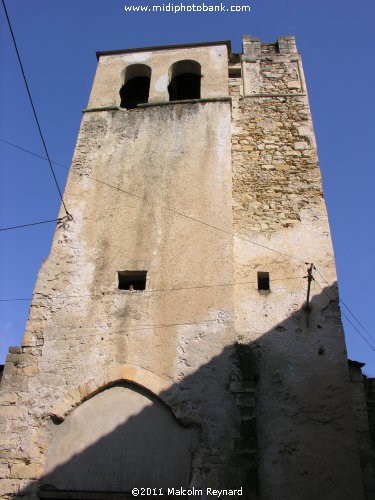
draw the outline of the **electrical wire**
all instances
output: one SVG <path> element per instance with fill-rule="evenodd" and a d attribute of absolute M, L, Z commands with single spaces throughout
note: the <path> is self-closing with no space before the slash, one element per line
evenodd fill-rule
<path fill-rule="evenodd" d="M 32 151 L 17 145 L 13 143 L 6 140 L 0 138 L 0 142 L 2 142 L 15 148 L 32 155 L 43 160 L 48 161 L 48 159 L 47 158 Z M 51 159 L 52 164 L 54 164 L 63 168 L 67 170 L 69 170 L 69 166 L 68 168 L 67 166 L 52 160 Z"/>
<path fill-rule="evenodd" d="M 165 206 L 154 203 L 154 204 L 177 214 L 181 216 L 186 217 L 200 223 L 232 235 L 233 237 L 237 237 L 256 245 L 267 249 L 274 252 L 302 262 L 307 263 L 304 259 L 301 259 L 286 253 L 261 244 L 241 235 L 227 231 L 194 218 Z M 257 282 L 245 282 L 241 283 L 236 283 L 217 285 L 210 285 L 195 287 L 176 288 L 168 290 L 145 290 L 147 292 L 174 291 L 188 289 L 195 289 L 222 286 L 233 286 L 241 284 L 246 284 L 255 283 Z M 108 187 L 143 200 L 144 199 L 134 194 L 88 175 L 89 178 Z M 25 152 L 31 154 L 44 160 L 48 159 L 31 151 L 0 138 L 0 141 Z M 369 332 L 349 308 L 341 298 L 338 299 L 373 341 L 374 340 Z M 343 311 L 342 314 L 353 327 L 372 349 L 375 350 L 372 346 L 345 314 Z M 30 298 L 16 298 L 12 299 L 0 299 L 0 302 L 23 301 L 30 301 Z M 80 298 L 88 296 L 101 296 L 99 295 L 85 295 L 83 296 L 62 296 L 54 297 L 54 299 L 76 298 Z M 314 266 L 316 271 L 327 285 L 330 286 L 328 282 L 316 267 Z M 57 162 L 52 162 L 68 171 L 70 168 Z M 20 227 L 26 227 L 30 225 L 24 225 L 22 226 L 16 226 L 12 228 L 5 228 L 0 230 L 14 229 Z M 314 277 L 314 280 L 327 296 L 330 298 L 328 295 Z M 47 221 L 39 223 L 29 224 L 32 225 L 41 224 L 49 222 L 58 222 L 56 221 Z M 293 278 L 284 278 L 281 280 L 290 279 L 296 279 L 297 277 Z M 37 296 L 34 300 L 38 300 Z"/>
<path fill-rule="evenodd" d="M 361 337 L 370 347 L 375 353 L 375 348 L 362 334 L 354 324 L 345 313 L 341 311 L 341 313 L 351 325 L 355 330 Z"/>
<path fill-rule="evenodd" d="M 340 297 L 339 299 L 340 303 L 343 305 L 350 314 L 357 322 L 360 326 L 367 334 L 374 342 L 375 340 L 375 339 L 367 329 L 361 322 L 357 317 L 350 309 L 346 304 Z M 319 270 L 315 267 L 316 272 L 317 272 L 325 283 L 329 286 L 330 286 L 326 279 L 325 278 Z"/>
<path fill-rule="evenodd" d="M 141 327 L 131 328 L 124 330 L 114 331 L 110 331 L 106 330 L 101 332 L 97 332 L 90 334 L 83 334 L 81 339 L 86 339 L 91 337 L 100 336 L 104 334 L 108 336 L 130 333 L 137 331 L 147 330 L 157 328 L 171 328 L 181 326 L 191 326 L 206 325 L 204 324 L 215 322 L 218 326 L 222 324 L 235 323 L 235 318 L 227 320 L 208 319 L 198 322 L 190 322 L 163 324 L 149 325 L 145 325 Z M 67 339 L 77 339 L 77 338 L 81 332 L 77 331 L 75 335 L 64 335 L 60 337 L 56 338 L 51 338 L 47 340 L 51 341 L 64 341 Z M 61 331 L 61 327 L 59 326 L 59 331 Z M 66 329 L 68 328 L 64 325 Z"/>
<path fill-rule="evenodd" d="M 55 300 L 59 299 L 80 298 L 78 299 L 89 297 L 103 297 L 107 295 L 117 295 L 122 293 L 117 290 L 115 291 L 106 292 L 95 294 L 71 295 L 58 295 L 51 297 L 18 298 L 0 299 L 0 302 L 24 301 L 39 300 Z M 246 281 L 242 282 L 226 283 L 221 284 L 205 285 L 196 286 L 188 287 L 179 287 L 167 289 L 153 289 L 145 290 L 141 292 L 147 295 L 149 293 L 172 292 L 184 290 L 196 290 L 201 289 L 222 287 L 243 285 L 250 284 L 257 284 L 257 281 Z M 294 277 L 290 277 L 282 278 L 270 279 L 270 282 L 287 281 L 289 280 L 302 279 L 301 275 Z M 131 293 L 139 293 L 135 291 Z"/>
<path fill-rule="evenodd" d="M 268 246 L 254 241 L 243 235 L 226 230 L 195 218 L 166 206 L 154 202 L 148 201 L 152 205 L 159 207 L 183 217 L 211 228 L 229 235 L 235 238 L 241 239 L 248 242 L 271 251 L 302 263 L 307 264 L 306 260 Z M 88 178 L 115 190 L 136 198 L 145 201 L 143 197 L 135 194 L 131 192 L 112 185 L 89 175 L 87 175 Z M 21 150 L 45 160 L 48 159 L 19 146 L 4 140 L 0 139 L 3 142 Z M 67 166 L 54 162 L 56 164 L 65 169 L 70 170 Z"/>
<path fill-rule="evenodd" d="M 46 155 L 57 189 L 66 214 L 66 215 L 70 215 L 66 207 L 61 190 L 60 189 L 55 172 L 53 168 L 51 160 L 49 155 L 44 137 L 41 128 L 34 104 L 32 99 L 31 94 L 25 73 L 20 55 L 15 38 L 15 37 L 10 20 L 5 3 L 5 0 L 2 0 L 4 10 L 10 31 L 17 56 L 29 99 L 37 126 L 39 133 Z"/>
<path fill-rule="evenodd" d="M 37 222 L 31 223 L 15 226 L 3 228 L 0 228 L 0 231 L 5 231 L 28 227 L 45 224 L 55 222 L 61 222 L 64 220 L 60 218 L 59 219 L 55 219 Z M 70 216 L 71 217 L 69 213 L 68 216 Z"/>
<path fill-rule="evenodd" d="M 370 347 L 375 353 L 375 347 L 369 342 L 348 317 L 345 313 L 341 311 L 341 313 L 346 319 L 354 329 L 360 336 Z M 333 300 L 335 299 L 334 297 L 330 297 L 329 295 L 318 281 L 314 278 L 313 277 L 314 282 L 319 286 L 323 293 L 327 296 L 329 300 Z"/>
<path fill-rule="evenodd" d="M 251 240 L 243 235 L 233 233 L 199 220 L 180 212 L 159 204 L 153 203 L 155 205 L 182 216 L 215 229 L 226 233 L 238 238 L 240 238 L 253 244 L 264 248 L 279 254 L 299 261 L 308 264 L 305 259 L 301 259 L 289 254 Z M 140 199 L 144 200 L 143 198 L 130 192 L 117 187 L 88 175 L 89 178 L 108 187 Z M 347 310 L 372 340 L 374 340 L 370 333 L 340 297 L 339 300 Z M 31 154 L 44 160 L 48 160 L 48 159 L 22 147 L 0 138 L 0 141 L 25 152 Z M 234 284 L 212 285 L 197 287 L 189 287 L 177 289 L 170 289 L 170 291 L 194 288 L 194 289 L 221 286 L 234 286 L 242 283 L 232 283 Z M 42 222 L 0 229 L 1 231 L 51 222 L 58 222 L 59 219 L 55 220 L 47 221 Z M 20 298 L 16 298 L 14 299 L 0 299 L 0 302 L 19 301 L 28 301 L 32 299 Z M 343 315 L 348 321 L 358 332 L 364 340 L 368 343 L 367 341 L 344 313 L 342 312 Z M 330 286 L 328 282 L 316 267 L 314 266 L 317 272 L 328 286 Z M 69 167 L 57 162 L 52 162 L 68 171 Z M 148 290 L 147 292 L 167 291 L 165 290 Z M 297 279 L 295 278 L 283 278 L 286 279 Z M 320 286 L 318 282 L 314 279 L 315 282 Z M 60 296 L 54 298 L 64 298 Z M 247 283 L 255 283 L 253 282 L 244 282 Z M 83 297 L 81 296 L 73 296 L 76 297 Z"/>
<path fill-rule="evenodd" d="M 52 163 L 67 169 L 64 165 L 52 161 L 49 155 L 46 144 L 39 121 L 33 101 L 18 48 L 13 30 L 4 0 L 2 0 L 4 10 L 15 49 L 27 92 L 39 133 L 45 152 L 47 158 L 43 158 L 42 156 L 20 147 L 2 139 L 1 141 L 35 156 L 48 161 L 60 198 L 67 216 L 72 220 L 72 217 L 68 211 L 62 195 Z M 160 204 L 152 203 L 165 209 L 204 225 L 223 232 L 237 238 L 251 243 L 255 245 L 295 260 L 306 263 L 305 259 L 301 259 L 293 255 L 289 254 L 252 240 L 241 234 L 231 232 L 197 219 L 193 217 Z M 4 228 L 0 228 L 0 231 L 5 231 L 44 224 L 55 222 L 61 222 L 61 219 L 49 220 L 9 227 Z M 338 299 L 371 339 L 373 337 L 342 299 Z M 107 186 L 116 189 L 136 198 L 143 199 L 143 198 L 125 190 L 121 189 L 89 176 L 90 178 Z M 345 313 L 341 312 L 347 320 L 375 352 L 374 348 L 366 339 Z M 1 302 L 10 301 L 31 300 L 29 299 L 0 299 Z M 320 272 L 316 269 L 318 273 L 327 284 L 329 285 Z M 325 294 L 329 297 L 319 283 L 314 279 L 314 280 L 322 289 Z M 204 287 L 195 287 L 198 288 L 206 288 Z"/>

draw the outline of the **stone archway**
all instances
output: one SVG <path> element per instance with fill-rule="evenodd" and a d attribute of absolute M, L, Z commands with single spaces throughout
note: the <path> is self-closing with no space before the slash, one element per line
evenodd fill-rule
<path fill-rule="evenodd" d="M 191 471 L 191 450 L 194 439 L 194 431 L 181 426 L 166 405 L 149 392 L 132 383 L 118 383 L 99 392 L 76 408 L 59 424 L 51 424 L 52 437 L 47 454 L 45 472 L 41 481 L 42 487 L 59 491 L 86 492 L 106 492 L 107 496 L 113 494 L 130 492 L 133 487 L 149 487 L 153 488 L 186 487 L 189 483 Z"/>

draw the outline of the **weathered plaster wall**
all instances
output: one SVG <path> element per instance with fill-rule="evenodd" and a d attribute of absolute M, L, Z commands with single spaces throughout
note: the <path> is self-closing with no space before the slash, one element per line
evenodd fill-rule
<path fill-rule="evenodd" d="M 149 102 L 169 102 L 168 88 L 169 82 L 169 68 L 176 62 L 183 60 L 192 60 L 198 62 L 201 66 L 201 98 L 218 97 L 226 96 L 228 92 L 227 76 L 228 52 L 226 44 L 221 43 L 217 45 L 196 47 L 180 48 L 161 50 L 105 55 L 99 57 L 98 65 L 88 106 L 90 108 L 121 105 L 119 91 L 123 84 L 126 67 L 133 64 L 146 64 L 152 69 L 150 87 Z"/>
<path fill-rule="evenodd" d="M 3 470 L 6 488 L 26 478 L 36 479 L 43 473 L 46 452 L 52 437 L 46 426 L 50 414 L 63 419 L 69 401 L 79 402 L 115 379 L 104 376 L 103 385 L 91 389 L 98 372 L 106 372 L 126 365 L 139 366 L 165 381 L 164 396 L 180 420 L 187 425 L 200 426 L 200 446 L 192 451 L 194 484 L 234 484 L 239 473 L 231 463 L 233 441 L 238 438 L 232 427 L 237 418 L 232 393 L 222 389 L 238 376 L 232 353 L 225 354 L 214 369 L 207 368 L 204 376 L 199 370 L 234 342 L 232 288 L 227 286 L 233 282 L 232 211 L 230 145 L 230 101 L 176 104 L 128 111 L 121 110 L 85 113 L 65 194 L 66 202 L 71 208 L 75 220 L 57 228 L 51 253 L 40 270 L 22 350 L 9 355 L 5 375 L 7 381 L 5 422 L 7 455 Z M 148 271 L 146 291 L 131 292 L 117 289 L 117 271 L 143 268 Z M 189 396 L 176 398 L 180 390 Z"/>

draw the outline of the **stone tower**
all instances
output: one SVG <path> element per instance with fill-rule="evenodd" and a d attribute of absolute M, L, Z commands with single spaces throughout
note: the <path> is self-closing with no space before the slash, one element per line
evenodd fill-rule
<path fill-rule="evenodd" d="M 2 454 L 0 460 L 2 498 L 16 494 L 23 498 L 116 499 L 132 498 L 132 488 L 157 488 L 158 495 L 206 498 L 232 495 L 250 500 L 364 499 L 364 493 L 349 390 L 347 360 L 338 304 L 335 265 L 301 60 L 293 37 L 280 37 L 276 43 L 261 44 L 257 38 L 244 36 L 242 54 L 232 53 L 229 41 L 98 52 L 98 67 L 87 109 L 85 109 L 64 197 L 73 219 L 57 225 L 50 255 L 41 266 L 21 348 L 10 347 L 1 387 Z M 313 263 L 315 276 L 307 305 L 307 265 Z"/>

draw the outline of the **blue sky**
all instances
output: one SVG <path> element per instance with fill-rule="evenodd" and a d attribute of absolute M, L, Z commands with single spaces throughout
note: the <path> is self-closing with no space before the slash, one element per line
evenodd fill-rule
<path fill-rule="evenodd" d="M 69 167 L 81 118 L 81 110 L 86 106 L 96 66 L 95 51 L 158 45 L 231 39 L 233 51 L 241 52 L 241 38 L 244 33 L 259 36 L 262 42 L 273 42 L 281 35 L 295 35 L 303 60 L 317 141 L 326 200 L 335 250 L 341 297 L 366 328 L 372 338 L 357 324 L 359 331 L 375 347 L 375 319 L 373 313 L 374 239 L 374 161 L 371 147 L 374 142 L 374 82 L 373 28 L 375 17 L 375 2 L 371 0 L 348 1 L 272 0 L 236 0 L 223 5 L 250 5 L 252 11 L 245 13 L 125 13 L 123 5 L 162 5 L 158 0 L 7 0 L 7 6 L 51 158 Z M 47 162 L 0 141 L 0 227 L 57 218 L 60 201 Z M 42 155 L 43 150 L 23 83 L 3 11 L 0 13 L 0 63 L 2 69 L 0 79 L 0 138 Z M 49 253 L 54 227 L 50 224 L 0 233 L 0 299 L 31 298 L 39 266 Z M 4 360 L 9 345 L 20 345 L 29 307 L 29 301 L 0 302 L 0 363 Z M 365 373 L 375 377 L 375 353 L 344 318 L 345 331 L 349 358 L 366 362 Z M 67 170 L 56 165 L 56 173 L 61 186 L 65 184 Z M 216 3 L 208 0 L 205 5 Z"/>

